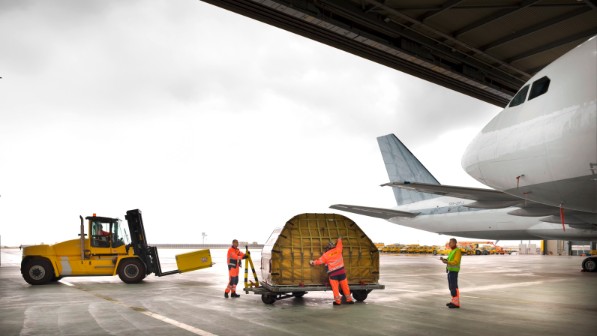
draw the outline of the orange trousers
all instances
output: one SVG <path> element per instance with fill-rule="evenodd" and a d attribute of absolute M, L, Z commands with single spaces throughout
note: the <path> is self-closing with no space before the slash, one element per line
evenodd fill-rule
<path fill-rule="evenodd" d="M 239 278 L 238 276 L 238 272 L 236 272 L 236 276 L 233 276 L 231 273 L 229 276 L 229 281 L 228 285 L 225 290 L 225 293 L 229 293 L 231 292 L 235 294 L 236 292 L 236 287 L 238 283 Z"/>
<path fill-rule="evenodd" d="M 456 289 L 456 296 L 453 296 L 451 302 L 453 304 L 459 307 L 460 307 L 460 296 L 459 289 Z"/>
<path fill-rule="evenodd" d="M 347 279 L 341 280 L 334 280 L 330 278 L 329 280 L 331 285 L 334 297 L 335 302 L 339 304 L 340 304 L 342 298 L 339 291 L 339 287 L 341 286 L 343 292 L 346 298 L 347 303 L 352 301 L 352 299 L 351 294 Z"/>

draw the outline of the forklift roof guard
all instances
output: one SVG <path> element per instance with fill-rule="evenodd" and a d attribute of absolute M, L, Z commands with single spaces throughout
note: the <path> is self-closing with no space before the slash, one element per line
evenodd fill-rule
<path fill-rule="evenodd" d="M 88 220 L 92 220 L 97 222 L 108 223 L 115 223 L 119 221 L 121 221 L 117 218 L 102 217 L 94 216 L 89 216 L 84 219 Z"/>

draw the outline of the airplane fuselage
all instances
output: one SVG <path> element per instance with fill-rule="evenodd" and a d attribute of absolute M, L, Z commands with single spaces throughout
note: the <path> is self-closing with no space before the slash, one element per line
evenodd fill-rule
<path fill-rule="evenodd" d="M 468 174 L 484 184 L 517 197 L 552 206 L 597 214 L 597 37 L 593 37 L 540 71 L 528 81 L 505 109 L 496 116 L 473 140 L 463 156 L 462 165 Z"/>

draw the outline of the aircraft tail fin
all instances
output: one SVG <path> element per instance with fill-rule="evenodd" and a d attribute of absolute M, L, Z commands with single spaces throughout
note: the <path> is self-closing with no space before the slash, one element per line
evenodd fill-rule
<path fill-rule="evenodd" d="M 439 185 L 440 184 L 437 180 L 410 151 L 394 134 L 390 134 L 376 138 L 377 139 L 389 178 L 391 182 L 415 182 Z M 397 205 L 402 205 L 439 197 L 438 195 L 428 194 L 415 191 L 396 188 L 392 188 L 396 199 Z"/>

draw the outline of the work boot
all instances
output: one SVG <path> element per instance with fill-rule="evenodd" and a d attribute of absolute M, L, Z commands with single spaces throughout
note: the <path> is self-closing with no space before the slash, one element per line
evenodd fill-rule
<path fill-rule="evenodd" d="M 225 298 L 229 298 L 229 294 L 225 292 L 224 296 Z"/>
<path fill-rule="evenodd" d="M 451 302 L 446 306 L 449 306 L 447 307 L 451 309 L 455 308 L 459 308 L 461 307 L 454 304 Z"/>
<path fill-rule="evenodd" d="M 352 300 L 350 301 L 346 301 L 346 304 L 352 304 L 356 303 Z"/>
<path fill-rule="evenodd" d="M 334 301 L 333 304 L 334 306 L 338 306 L 342 304 L 341 303 Z"/>
<path fill-rule="evenodd" d="M 240 295 L 233 292 L 231 295 L 232 298 L 236 298 L 240 297 Z"/>

